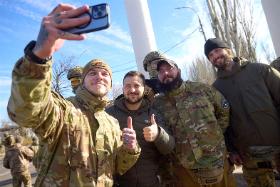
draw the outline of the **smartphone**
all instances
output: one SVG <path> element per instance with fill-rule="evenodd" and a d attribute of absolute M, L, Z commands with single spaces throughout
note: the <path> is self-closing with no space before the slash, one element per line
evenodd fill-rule
<path fill-rule="evenodd" d="M 75 34 L 80 34 L 92 32 L 101 30 L 106 29 L 110 26 L 110 15 L 109 17 L 110 12 L 109 5 L 105 3 L 101 3 L 103 4 L 100 4 L 92 6 L 89 7 L 89 12 L 86 13 L 79 16 L 79 17 L 86 16 L 90 16 L 90 21 L 86 24 L 84 24 L 80 26 L 65 30 L 66 31 Z"/>

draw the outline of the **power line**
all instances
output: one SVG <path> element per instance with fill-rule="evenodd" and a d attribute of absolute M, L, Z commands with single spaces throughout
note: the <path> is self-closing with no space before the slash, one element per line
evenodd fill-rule
<path fill-rule="evenodd" d="M 120 64 L 112 66 L 111 68 L 122 66 L 123 66 L 130 63 L 135 62 L 135 60 L 131 60 L 125 63 Z"/>
<path fill-rule="evenodd" d="M 122 72 L 126 70 L 129 70 L 136 67 L 136 65 L 132 65 L 134 66 L 127 67 L 127 68 L 115 71 L 112 72 L 114 73 L 118 73 Z"/>
<path fill-rule="evenodd" d="M 184 42 L 193 34 L 198 30 L 200 29 L 198 28 L 197 28 L 190 33 L 182 40 L 178 42 L 169 48 L 167 50 L 163 51 L 163 55 L 164 54 L 172 50 L 183 43 Z M 124 71 L 129 70 L 138 66 L 134 65 L 133 66 L 127 67 L 126 68 L 115 71 L 112 72 L 114 73 L 119 73 Z M 127 62 L 120 65 L 118 66 L 124 66 L 122 65 L 128 64 L 132 62 L 136 62 L 133 60 L 131 60 Z"/>
<path fill-rule="evenodd" d="M 178 46 L 184 42 L 188 39 L 190 39 L 188 38 L 200 28 L 197 28 L 190 33 L 182 40 L 177 43 L 166 50 L 162 52 L 164 53 L 164 54 L 168 52 Z"/>

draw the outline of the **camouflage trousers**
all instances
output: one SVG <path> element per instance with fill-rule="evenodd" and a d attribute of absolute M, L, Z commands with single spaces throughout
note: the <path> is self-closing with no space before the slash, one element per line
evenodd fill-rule
<path fill-rule="evenodd" d="M 176 179 L 176 184 L 169 186 L 171 185 L 166 185 L 169 187 L 173 186 L 176 187 L 236 187 L 236 182 L 232 172 L 234 167 L 230 165 L 228 161 L 226 159 L 224 166 L 224 176 L 221 182 L 215 184 L 209 185 L 202 185 L 197 182 L 198 180 L 195 179 L 193 174 L 188 170 L 184 168 L 181 166 L 175 166 L 174 170 L 174 174 Z"/>
<path fill-rule="evenodd" d="M 248 157 L 243 160 L 243 175 L 249 187 L 276 187 L 276 183 L 275 178 L 273 171 L 273 165 L 270 163 L 272 162 L 266 161 L 260 162 L 259 160 L 255 160 L 251 158 Z"/>
<path fill-rule="evenodd" d="M 13 174 L 12 179 L 13 183 L 13 187 L 21 187 L 22 182 L 24 185 L 24 187 L 31 187 L 32 185 L 32 181 L 31 176 L 29 171 L 24 171 L 26 172 L 21 172 Z"/>

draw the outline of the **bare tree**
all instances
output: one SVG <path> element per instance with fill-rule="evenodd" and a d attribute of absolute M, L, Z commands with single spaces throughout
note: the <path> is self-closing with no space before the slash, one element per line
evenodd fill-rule
<path fill-rule="evenodd" d="M 71 90 L 71 86 L 69 81 L 67 79 L 67 74 L 70 69 L 74 67 L 74 63 L 73 62 L 75 59 L 75 57 L 71 56 L 69 57 L 64 57 L 60 60 L 56 61 L 53 66 L 52 73 L 53 73 L 52 77 L 52 89 L 54 90 L 62 95 L 63 95 L 64 92 Z"/>
<path fill-rule="evenodd" d="M 210 17 L 211 26 L 215 36 L 227 42 L 230 47 L 232 48 L 234 53 L 238 56 L 242 56 L 251 61 L 254 62 L 257 60 L 256 53 L 255 29 L 255 25 L 253 17 L 253 4 L 252 0 L 245 1 L 237 0 L 218 0 L 214 1 L 210 0 L 206 0 L 207 5 Z"/>
<path fill-rule="evenodd" d="M 190 67 L 189 68 L 189 79 L 196 82 L 202 82 L 210 85 L 214 82 L 215 78 L 215 74 L 212 67 L 211 63 L 204 57 L 197 57 L 192 63 Z"/>
<path fill-rule="evenodd" d="M 236 56 L 241 56 L 253 62 L 257 61 L 256 51 L 256 47 L 255 34 L 256 30 L 253 15 L 254 15 L 253 8 L 253 4 L 252 0 L 245 1 L 237 0 L 206 0 L 206 2 L 209 14 L 209 17 L 213 33 L 214 33 L 215 37 L 219 38 L 226 42 Z M 210 65 L 206 58 L 198 58 L 194 60 L 192 65 L 189 69 L 190 75 L 190 80 L 197 81 L 207 83 L 213 83 L 216 73 Z M 270 54 L 267 51 L 266 54 Z"/>

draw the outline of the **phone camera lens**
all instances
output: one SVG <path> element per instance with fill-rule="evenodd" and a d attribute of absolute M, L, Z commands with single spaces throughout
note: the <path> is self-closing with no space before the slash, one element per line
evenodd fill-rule
<path fill-rule="evenodd" d="M 96 14 L 98 14 L 98 17 L 102 17 L 103 16 L 103 12 L 101 11 L 100 11 Z"/>

